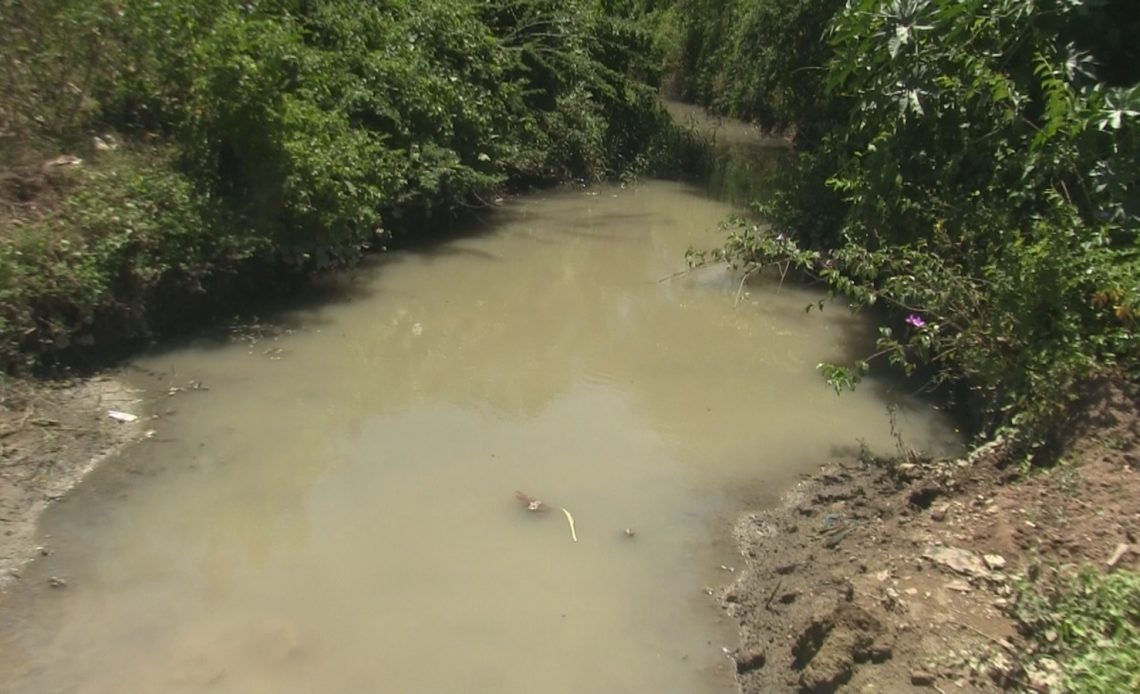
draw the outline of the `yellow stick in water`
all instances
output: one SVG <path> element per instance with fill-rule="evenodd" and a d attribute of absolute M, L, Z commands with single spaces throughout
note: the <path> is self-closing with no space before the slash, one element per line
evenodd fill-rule
<path fill-rule="evenodd" d="M 575 543 L 579 541 L 578 540 L 575 529 L 575 522 L 573 517 L 569 511 L 563 507 L 561 509 L 565 515 L 568 521 L 570 527 L 572 539 Z"/>

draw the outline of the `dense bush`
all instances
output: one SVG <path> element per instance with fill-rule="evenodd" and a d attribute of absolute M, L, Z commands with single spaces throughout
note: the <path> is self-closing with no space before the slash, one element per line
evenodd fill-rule
<path fill-rule="evenodd" d="M 683 99 L 705 105 L 715 111 L 759 123 L 772 130 L 794 132 L 800 144 L 813 144 L 822 133 L 822 126 L 830 120 L 833 103 L 824 96 L 825 65 L 831 53 L 823 34 L 829 21 L 843 5 L 843 0 L 666 0 L 646 0 L 639 9 L 654 30 L 664 57 L 664 68 L 675 93 Z"/>
<path fill-rule="evenodd" d="M 138 318 L 125 335 L 141 332 L 151 290 L 202 273 L 230 270 L 249 257 L 301 273 L 343 264 L 393 235 L 427 229 L 506 187 L 575 179 L 597 179 L 643 169 L 679 142 L 647 81 L 652 81 L 657 64 L 649 34 L 591 0 L 430 1 L 270 0 L 247 1 L 61 0 L 39 4 L 0 0 L 0 168 L 13 169 L 63 151 L 87 156 L 92 136 L 114 130 L 135 154 L 90 163 L 63 188 L 72 198 L 47 219 L 4 218 L 0 238 L 0 364 L 12 365 L 15 345 L 49 351 L 113 305 Z M 166 211 L 156 217 L 169 231 L 136 225 L 129 251 L 100 252 L 118 242 L 137 209 Z M 183 243 L 178 269 L 167 264 L 167 249 Z"/>
<path fill-rule="evenodd" d="M 802 155 L 791 188 L 766 208 L 771 228 L 738 223 L 723 255 L 751 267 L 788 262 L 824 280 L 856 306 L 886 305 L 895 319 L 882 329 L 879 354 L 908 369 L 924 367 L 938 383 L 952 382 L 966 389 L 982 433 L 1013 423 L 1038 442 L 1064 412 L 1075 381 L 1093 371 L 1108 368 L 1135 372 L 1140 354 L 1136 331 L 1140 310 L 1140 160 L 1140 75 L 1120 28 L 1138 23 L 1138 10 L 1097 2 L 858 0 L 839 13 L 828 28 L 827 111 L 844 119 L 824 122 L 819 146 Z M 854 384 L 869 365 L 828 367 L 827 374 L 839 388 Z"/>
<path fill-rule="evenodd" d="M 58 209 L 39 223 L 15 226 L 5 232 L 0 251 L 0 359 L 15 366 L 40 354 L 64 351 L 76 346 L 93 346 L 98 338 L 146 334 L 151 323 L 147 314 L 160 297 L 184 296 L 203 291 L 204 282 L 217 273 L 231 272 L 240 262 L 263 248 L 255 236 L 235 233 L 234 221 L 226 207 L 196 189 L 184 175 L 177 173 L 159 151 L 148 151 L 146 156 L 127 152 L 104 155 L 102 166 L 78 168 L 52 183 L 70 193 Z"/>

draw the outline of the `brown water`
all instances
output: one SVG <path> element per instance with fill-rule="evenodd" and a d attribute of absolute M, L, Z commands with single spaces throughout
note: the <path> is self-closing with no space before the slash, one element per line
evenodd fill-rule
<path fill-rule="evenodd" d="M 734 558 L 725 530 L 743 495 L 774 493 L 796 475 L 860 444 L 887 451 L 893 446 L 885 403 L 897 398 L 873 381 L 840 399 L 821 380 L 814 365 L 865 349 L 867 326 L 839 309 L 804 314 L 814 292 L 760 281 L 738 293 L 738 277 L 718 266 L 676 276 L 688 245 L 712 246 L 729 207 L 680 184 L 650 182 L 634 187 L 561 190 L 508 201 L 474 235 L 378 258 L 331 297 L 275 316 L 281 334 L 252 331 L 229 340 L 205 339 L 137 361 L 148 397 L 155 435 L 100 471 L 45 518 L 44 542 L 54 553 L 34 564 L 4 604 L 0 636 L 0 691 L 24 693 L 220 692 L 717 693 L 733 691 L 732 670 L 721 648 L 734 646 L 734 633 L 704 589 L 728 581 Z M 931 409 L 912 402 L 898 423 L 910 446 L 944 445 L 954 438 Z M 552 505 L 548 513 L 527 513 L 513 497 L 520 489 Z M 560 505 L 573 513 L 579 542 L 574 542 Z M 46 588 L 50 576 L 66 578 L 67 588 Z"/>

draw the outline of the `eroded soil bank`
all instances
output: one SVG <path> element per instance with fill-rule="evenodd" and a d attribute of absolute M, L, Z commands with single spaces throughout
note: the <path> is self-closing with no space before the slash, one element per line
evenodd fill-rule
<path fill-rule="evenodd" d="M 51 502 L 62 497 L 102 461 L 118 452 L 144 432 L 141 420 L 130 422 L 108 416 L 110 411 L 130 413 L 139 400 L 131 390 L 111 375 L 63 382 L 6 379 L 0 382 L 0 589 L 21 575 L 21 566 L 38 555 L 36 529 L 38 518 Z"/>
<path fill-rule="evenodd" d="M 1009 461 L 1001 443 L 989 444 L 962 460 L 930 460 L 912 456 L 850 464 L 829 464 L 788 492 L 778 507 L 742 516 L 735 531 L 748 568 L 721 595 L 723 607 L 740 625 L 741 647 L 733 654 L 743 694 L 935 691 L 946 692 L 1055 691 L 1062 667 L 1025 666 L 1034 646 L 1020 634 L 1012 610 L 1018 586 L 1032 573 L 1040 586 L 1084 563 L 1109 571 L 1137 567 L 1137 529 L 1140 518 L 1140 402 L 1135 391 L 1101 383 L 1071 426 L 1062 462 L 1047 471 L 1025 473 Z"/>

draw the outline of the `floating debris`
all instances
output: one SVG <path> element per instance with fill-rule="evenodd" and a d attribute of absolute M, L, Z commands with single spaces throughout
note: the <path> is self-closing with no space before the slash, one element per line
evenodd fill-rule
<path fill-rule="evenodd" d="M 568 521 L 570 528 L 572 538 L 575 543 L 579 542 L 578 541 L 575 528 L 575 522 L 573 517 L 567 509 L 563 507 L 561 509 L 565 515 Z"/>
<path fill-rule="evenodd" d="M 548 510 L 547 505 L 541 500 L 534 498 L 521 491 L 515 491 L 515 497 L 519 502 L 525 506 L 527 511 L 534 512 L 544 512 Z"/>

